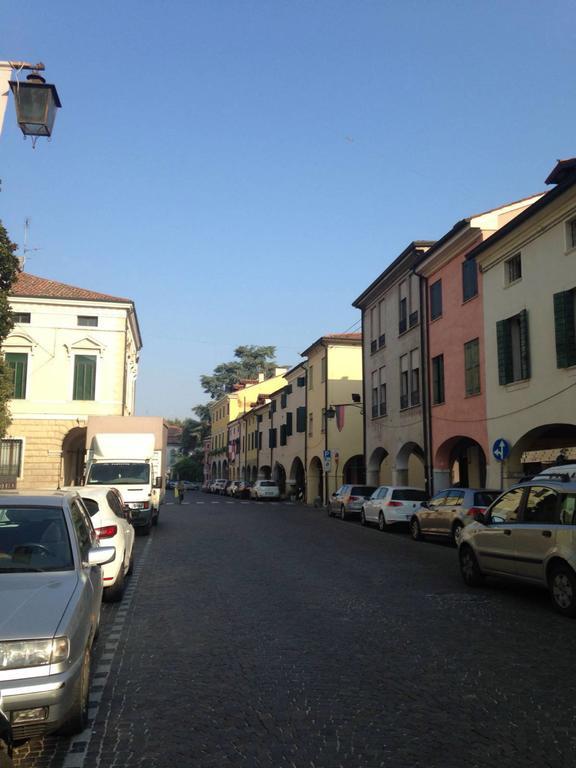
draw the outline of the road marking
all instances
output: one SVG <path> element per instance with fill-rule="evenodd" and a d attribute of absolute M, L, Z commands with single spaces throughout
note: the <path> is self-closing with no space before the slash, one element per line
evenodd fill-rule
<path fill-rule="evenodd" d="M 154 534 L 152 534 L 146 543 L 139 558 L 135 564 L 130 583 L 123 596 L 122 605 L 122 616 L 116 615 L 112 624 L 109 637 L 105 644 L 104 651 L 111 651 L 102 654 L 91 683 L 88 703 L 90 722 L 88 727 L 81 733 L 71 739 L 62 767 L 63 768 L 84 768 L 86 754 L 92 738 L 92 724 L 98 714 L 102 696 L 106 686 L 111 669 L 113 660 L 119 644 L 116 638 L 120 637 L 119 631 L 123 626 L 127 612 L 131 605 L 150 547 Z M 113 642 L 108 642 L 109 638 Z"/>

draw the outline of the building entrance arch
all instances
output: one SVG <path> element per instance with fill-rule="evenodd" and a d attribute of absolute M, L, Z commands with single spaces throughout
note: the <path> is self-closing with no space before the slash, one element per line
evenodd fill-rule
<path fill-rule="evenodd" d="M 510 454 L 505 465 L 505 474 L 510 482 L 514 482 L 527 475 L 532 475 L 544 468 L 564 463 L 576 463 L 576 424 L 562 423 L 541 425 L 529 431 L 519 438 L 511 448 Z"/>
<path fill-rule="evenodd" d="M 382 447 L 377 447 L 372 453 L 368 461 L 366 483 L 371 486 L 377 486 L 392 482 L 392 472 L 389 459 L 389 453 Z"/>
<path fill-rule="evenodd" d="M 434 490 L 439 491 L 449 486 L 479 488 L 486 488 L 486 455 L 481 445 L 473 439 L 466 436 L 458 435 L 446 440 L 438 449 L 434 458 Z"/>
<path fill-rule="evenodd" d="M 324 504 L 323 472 L 321 460 L 315 455 L 310 462 L 308 472 L 308 486 L 307 499 L 316 503 L 318 500 L 320 504 Z"/>
<path fill-rule="evenodd" d="M 259 476 L 258 474 L 259 479 L 264 479 L 268 480 L 271 479 L 271 467 L 268 465 L 264 465 L 260 467 L 259 472 Z"/>
<path fill-rule="evenodd" d="M 282 464 L 276 462 L 274 466 L 273 475 L 273 479 L 277 484 L 279 488 L 279 492 L 281 496 L 285 496 L 286 492 L 286 472 Z"/>
<path fill-rule="evenodd" d="M 62 448 L 62 478 L 65 486 L 73 485 L 77 486 L 82 484 L 84 471 L 84 460 L 86 448 L 86 437 L 87 429 L 84 427 L 75 427 L 68 432 L 63 439 Z"/>
<path fill-rule="evenodd" d="M 366 474 L 364 458 L 362 455 L 358 454 L 349 458 L 343 467 L 342 474 L 342 480 L 343 484 L 364 484 L 366 481 Z"/>
<path fill-rule="evenodd" d="M 424 450 L 417 443 L 413 442 L 407 442 L 401 448 L 396 455 L 394 484 L 424 488 L 425 484 Z"/>
<path fill-rule="evenodd" d="M 305 493 L 305 472 L 303 464 L 299 457 L 295 457 L 290 468 L 290 473 L 289 482 L 292 494 L 293 492 L 298 498 Z"/>

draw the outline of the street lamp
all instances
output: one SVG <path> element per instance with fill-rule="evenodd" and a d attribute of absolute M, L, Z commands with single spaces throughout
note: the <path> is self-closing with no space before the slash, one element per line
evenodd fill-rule
<path fill-rule="evenodd" d="M 8 97 L 8 84 L 14 96 L 18 124 L 24 135 L 34 136 L 33 142 L 38 136 L 51 137 L 57 109 L 62 106 L 55 86 L 47 83 L 39 73 L 45 69 L 44 64 L 40 63 L 35 65 L 24 62 L 9 62 L 0 62 L 0 134 L 2 129 L 3 119 Z M 25 70 L 33 70 L 27 77 L 26 81 L 8 80 L 13 71 Z"/>

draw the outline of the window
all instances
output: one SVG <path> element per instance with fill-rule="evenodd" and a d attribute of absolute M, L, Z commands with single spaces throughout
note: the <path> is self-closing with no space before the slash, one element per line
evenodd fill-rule
<path fill-rule="evenodd" d="M 277 444 L 277 430 L 278 429 L 274 428 L 273 429 L 269 429 L 269 448 L 275 448 Z"/>
<path fill-rule="evenodd" d="M 400 408 L 405 410 L 409 405 L 409 383 L 408 360 L 408 355 L 403 355 L 400 359 Z"/>
<path fill-rule="evenodd" d="M 385 416 L 387 413 L 387 398 L 386 375 L 386 367 L 384 366 L 379 369 L 379 416 Z"/>
<path fill-rule="evenodd" d="M 490 523 L 495 524 L 500 524 L 504 523 L 508 524 L 517 522 L 518 514 L 521 505 L 524 488 L 516 488 L 505 494 L 496 505 L 491 507 L 490 512 Z"/>
<path fill-rule="evenodd" d="M 287 395 L 286 393 L 282 393 L 280 397 L 280 405 L 282 409 L 285 409 L 287 404 Z"/>
<path fill-rule="evenodd" d="M 258 441 L 257 450 L 262 450 L 263 436 L 262 438 L 263 433 L 259 431 L 258 434 Z"/>
<path fill-rule="evenodd" d="M 557 368 L 565 368 L 576 365 L 576 288 L 574 289 L 554 294 L 554 306 L 555 332 Z M 576 225 L 576 218 L 574 222 Z"/>
<path fill-rule="evenodd" d="M 444 505 L 451 506 L 461 506 L 464 498 L 464 494 L 463 491 L 456 489 L 451 489 L 446 492 L 446 496 L 444 501 Z"/>
<path fill-rule="evenodd" d="M 280 445 L 284 447 L 287 443 L 287 437 L 286 426 L 285 424 L 280 426 Z"/>
<path fill-rule="evenodd" d="M 286 415 L 286 435 L 287 437 L 292 435 L 293 433 L 293 416 L 292 412 L 287 412 Z"/>
<path fill-rule="evenodd" d="M 526 503 L 523 521 L 527 523 L 558 523 L 558 507 L 559 495 L 553 490 L 545 487 L 533 486 L 530 489 Z"/>
<path fill-rule="evenodd" d="M 321 358 L 321 381 L 323 384 L 326 380 L 327 376 L 327 360 L 326 356 L 325 356 Z"/>
<path fill-rule="evenodd" d="M 443 354 L 442 354 L 432 358 L 432 401 L 434 405 L 444 403 L 445 399 L 444 378 L 444 363 Z"/>
<path fill-rule="evenodd" d="M 499 382 L 502 385 L 530 378 L 530 357 L 528 327 L 528 316 L 526 310 L 522 310 L 519 314 L 507 319 L 497 322 L 497 335 Z"/>
<path fill-rule="evenodd" d="M 430 286 L 430 317 L 432 321 L 442 315 L 442 281 L 438 280 Z"/>
<path fill-rule="evenodd" d="M 75 355 L 74 365 L 73 400 L 95 400 L 95 395 L 96 361 L 96 356 L 84 355 Z"/>
<path fill-rule="evenodd" d="M 372 394 L 372 418 L 376 418 L 378 415 L 378 372 L 375 370 L 372 374 L 372 386 L 371 390 Z"/>
<path fill-rule="evenodd" d="M 410 401 L 412 406 L 417 406 L 420 402 L 420 358 L 419 349 L 415 349 L 410 352 Z"/>
<path fill-rule="evenodd" d="M 408 324 L 408 285 L 407 281 L 400 282 L 399 291 L 399 334 L 403 333 L 407 330 Z"/>
<path fill-rule="evenodd" d="M 479 347 L 479 340 L 478 338 L 464 344 L 465 372 L 465 390 L 466 396 L 471 396 L 480 393 L 481 389 L 480 384 L 480 370 Z"/>
<path fill-rule="evenodd" d="M 98 327 L 98 316 L 77 316 L 77 326 L 83 326 Z"/>
<path fill-rule="evenodd" d="M 463 297 L 464 303 L 478 294 L 477 262 L 472 259 L 470 260 L 465 260 L 462 265 L 462 275 Z"/>
<path fill-rule="evenodd" d="M 81 552 L 82 559 L 85 561 L 95 538 L 94 530 L 88 516 L 75 500 L 70 504 L 73 525 L 76 532 Z"/>
<path fill-rule="evenodd" d="M 313 414 L 309 414 L 308 427 L 308 436 L 311 437 L 313 436 Z"/>
<path fill-rule="evenodd" d="M 12 393 L 11 397 L 14 399 L 26 399 L 27 364 L 28 356 L 26 353 L 6 353 L 5 358 L 7 364 L 12 374 Z"/>
<path fill-rule="evenodd" d="M 12 316 L 14 323 L 19 323 L 30 324 L 31 320 L 31 313 L 16 312 L 12 312 Z"/>
<path fill-rule="evenodd" d="M 506 285 L 516 282 L 522 278 L 521 254 L 517 254 L 506 261 L 505 262 Z"/>
<path fill-rule="evenodd" d="M 576 218 L 575 218 L 566 223 L 566 240 L 567 250 L 570 250 L 576 248 Z"/>
<path fill-rule="evenodd" d="M 313 367 L 311 364 L 308 369 L 308 389 L 311 390 L 313 389 Z"/>
<path fill-rule="evenodd" d="M 381 348 L 385 346 L 385 301 L 383 300 L 379 302 L 379 329 L 378 344 L 378 348 Z"/>
<path fill-rule="evenodd" d="M 275 399 L 271 401 L 270 414 L 272 414 L 276 413 L 277 409 L 277 402 Z"/>
<path fill-rule="evenodd" d="M 373 306 L 370 311 L 370 322 L 371 354 L 377 351 L 378 345 L 378 335 L 379 331 L 378 326 L 378 306 Z"/>
<path fill-rule="evenodd" d="M 306 377 L 304 376 L 297 378 L 297 386 L 300 387 L 304 387 L 306 383 Z"/>
<path fill-rule="evenodd" d="M 563 494 L 561 498 L 559 517 L 560 524 L 567 525 L 575 525 L 575 520 L 574 516 L 576 511 L 576 494 Z"/>
<path fill-rule="evenodd" d="M 21 477 L 22 471 L 23 441 L 18 439 L 2 439 L 0 442 L 0 480 L 6 476 L 13 477 Z"/>
<path fill-rule="evenodd" d="M 302 433 L 306 431 L 306 407 L 302 406 L 297 408 L 296 415 L 296 429 L 297 433 Z"/>

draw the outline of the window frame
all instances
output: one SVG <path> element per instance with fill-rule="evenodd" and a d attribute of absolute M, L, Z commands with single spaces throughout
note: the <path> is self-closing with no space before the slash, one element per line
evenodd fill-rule
<path fill-rule="evenodd" d="M 445 387 L 444 364 L 444 355 L 442 353 L 432 358 L 432 405 L 440 405 L 445 403 Z"/>
<path fill-rule="evenodd" d="M 522 265 L 521 252 L 519 252 L 505 260 L 504 264 L 505 270 L 505 285 L 508 286 L 518 283 L 522 278 Z"/>
<path fill-rule="evenodd" d="M 97 355 L 76 354 L 74 357 L 73 380 L 72 395 L 72 400 L 82 402 L 92 402 L 96 400 L 97 371 L 98 367 L 97 362 Z M 85 381 L 83 384 L 84 389 L 83 396 L 77 396 L 79 387 L 80 387 L 79 380 L 80 361 L 83 357 L 85 359 L 83 364 L 87 365 L 87 360 L 94 361 L 89 364 L 93 366 L 93 380 L 90 389 L 92 396 L 86 396 Z"/>
<path fill-rule="evenodd" d="M 99 327 L 99 317 L 96 315 L 77 315 L 77 327 Z"/>
<path fill-rule="evenodd" d="M 478 267 L 475 259 L 465 259 L 462 263 L 462 301 L 464 303 L 478 296 L 479 291 L 478 286 Z"/>
<path fill-rule="evenodd" d="M 465 397 L 471 397 L 481 394 L 480 355 L 480 350 L 479 337 L 464 343 L 464 375 Z M 471 364 L 471 351 L 476 349 L 476 359 Z"/>
<path fill-rule="evenodd" d="M 13 389 L 10 399 L 19 400 L 25 400 L 27 396 L 28 372 L 28 353 L 24 352 L 14 352 L 6 351 L 4 357 L 8 367 L 12 369 L 13 377 Z M 18 394 L 16 387 L 18 376 L 18 364 L 22 365 L 21 381 L 20 384 L 21 393 Z M 10 357 L 19 359 L 11 360 Z"/>
<path fill-rule="evenodd" d="M 443 313 L 442 279 L 441 278 L 429 285 L 430 315 L 430 320 L 431 322 L 442 317 Z"/>

